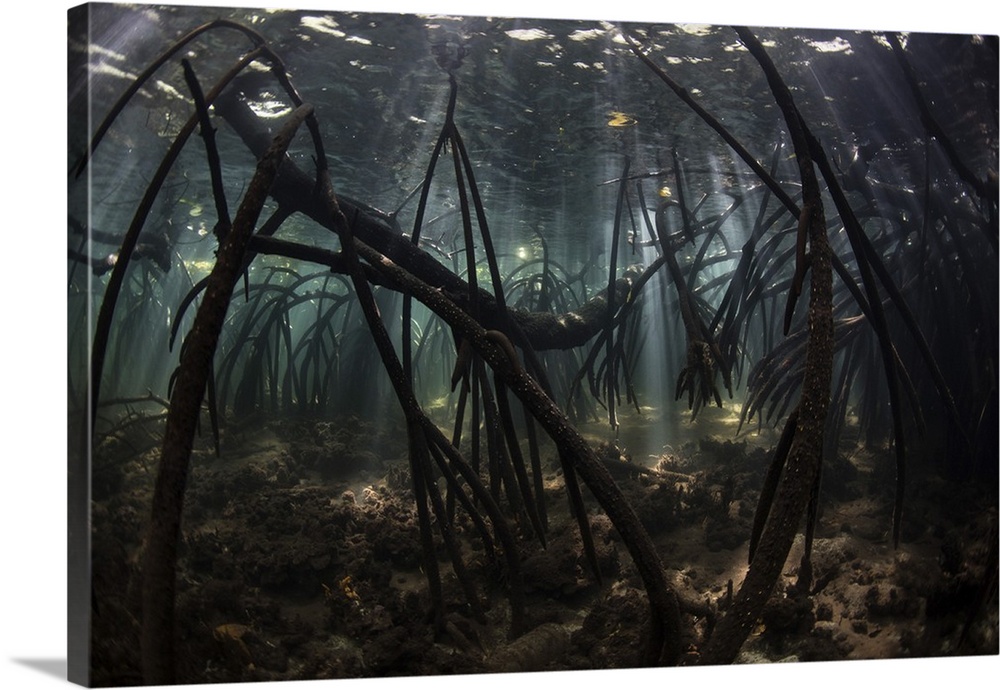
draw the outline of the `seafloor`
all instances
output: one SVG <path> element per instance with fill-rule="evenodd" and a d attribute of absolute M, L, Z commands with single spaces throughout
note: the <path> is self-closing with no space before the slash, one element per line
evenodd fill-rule
<path fill-rule="evenodd" d="M 469 519 L 460 509 L 455 520 L 469 571 L 487 608 L 485 623 L 471 616 L 442 546 L 439 554 L 447 611 L 437 639 L 428 617 L 430 600 L 421 566 L 420 539 L 407 466 L 405 439 L 353 416 L 334 421 L 253 419 L 224 429 L 222 455 L 217 458 L 208 438 L 199 439 L 186 496 L 177 599 L 179 682 L 248 681 L 633 667 L 637 665 L 648 608 L 642 584 L 613 526 L 588 496 L 603 585 L 589 571 L 568 506 L 554 449 L 542 449 L 549 529 L 547 548 L 525 538 L 521 546 L 530 633 L 510 641 L 502 559 L 490 561 Z M 895 467 L 889 450 L 850 447 L 825 465 L 810 592 L 792 594 L 804 540 L 797 538 L 783 577 L 740 656 L 739 662 L 881 659 L 998 653 L 996 585 L 996 484 L 943 479 L 933 461 L 910 468 L 901 544 L 895 549 L 890 536 Z M 745 573 L 751 524 L 761 481 L 769 461 L 770 436 L 699 433 L 702 437 L 634 457 L 606 442 L 600 445 L 604 458 L 657 544 L 662 561 L 699 635 L 710 629 Z M 139 579 L 143 533 L 158 455 L 156 420 L 138 418 L 104 440 L 95 452 L 93 494 L 93 685 L 138 685 Z M 688 662 L 697 661 L 699 639 L 685 640 Z"/>

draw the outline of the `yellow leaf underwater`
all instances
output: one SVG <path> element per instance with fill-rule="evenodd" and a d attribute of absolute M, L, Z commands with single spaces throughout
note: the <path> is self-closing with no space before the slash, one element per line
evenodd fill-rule
<path fill-rule="evenodd" d="M 612 111 L 609 115 L 610 119 L 607 124 L 610 127 L 629 127 L 637 124 L 637 120 L 631 116 L 619 111 Z"/>

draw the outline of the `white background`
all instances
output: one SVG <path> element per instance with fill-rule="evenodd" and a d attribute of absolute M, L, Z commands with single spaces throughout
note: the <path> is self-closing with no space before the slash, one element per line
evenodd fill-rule
<path fill-rule="evenodd" d="M 12 0 L 3 6 L 0 90 L 7 94 L 0 103 L 0 432 L 0 508 L 3 512 L 0 543 L 0 686 L 16 690 L 66 685 L 66 418 L 66 277 L 66 12 L 74 3 L 45 0 Z M 941 2 L 842 0 L 821 3 L 718 0 L 700 3 L 599 2 L 592 0 L 322 0 L 251 2 L 179 0 L 171 4 L 271 5 L 321 9 L 631 20 L 998 34 L 996 2 L 965 0 Z M 715 687 L 727 682 L 745 687 L 776 683 L 813 688 L 877 687 L 883 683 L 916 687 L 947 687 L 957 681 L 1000 678 L 1000 657 L 965 659 L 772 665 L 731 669 L 672 669 L 523 675 L 513 682 L 532 685 L 565 683 L 586 688 L 620 684 Z M 274 683 L 213 686 L 222 688 L 259 689 L 331 687 L 375 689 L 465 688 L 470 683 L 489 690 L 513 679 L 496 676 L 365 681 L 313 681 L 294 685 Z"/>

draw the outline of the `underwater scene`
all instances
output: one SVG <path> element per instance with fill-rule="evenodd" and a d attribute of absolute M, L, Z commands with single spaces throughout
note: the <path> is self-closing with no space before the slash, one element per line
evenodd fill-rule
<path fill-rule="evenodd" d="M 102 687 L 998 655 L 998 36 L 992 35 L 722 25 L 604 20 L 95 3 L 68 12 L 68 357 L 70 681 Z"/>

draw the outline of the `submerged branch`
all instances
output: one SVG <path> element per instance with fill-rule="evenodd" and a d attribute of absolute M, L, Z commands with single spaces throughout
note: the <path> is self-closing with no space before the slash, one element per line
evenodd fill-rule
<path fill-rule="evenodd" d="M 388 258 L 355 237 L 355 245 L 360 256 L 397 283 L 405 286 L 408 292 L 443 319 L 464 338 L 522 402 L 567 457 L 619 532 L 642 578 L 650 600 L 652 626 L 643 658 L 644 663 L 676 663 L 680 653 L 678 634 L 681 626 L 677 598 L 669 584 L 654 545 L 634 510 L 621 493 L 607 469 L 589 444 L 572 426 L 561 409 L 523 368 L 512 363 L 507 353 L 484 328 L 438 290 L 420 280 Z"/>
<path fill-rule="evenodd" d="M 261 160 L 234 220 L 232 229 L 220 247 L 204 296 L 190 333 L 185 340 L 182 357 L 173 391 L 153 498 L 152 515 L 143 564 L 141 650 L 144 681 L 151 684 L 170 684 L 175 680 L 174 637 L 174 611 L 176 580 L 176 562 L 184 493 L 199 410 L 211 371 L 212 361 L 235 284 L 240 272 L 246 247 L 267 198 L 267 191 L 293 135 L 300 125 L 313 111 L 311 106 L 300 106 L 292 115 Z"/>
<path fill-rule="evenodd" d="M 796 411 L 797 418 L 781 478 L 778 484 L 748 572 L 730 609 L 715 628 L 702 656 L 703 664 L 731 663 L 755 624 L 782 571 L 799 525 L 808 505 L 820 468 L 832 376 L 833 352 L 832 286 L 831 252 L 827 236 L 818 181 L 800 115 L 790 93 L 767 54 L 754 35 L 747 28 L 737 28 L 738 35 L 764 70 L 775 99 L 784 115 L 794 146 L 803 187 L 804 207 L 810 210 L 807 224 L 810 255 L 809 267 L 811 271 L 807 345 L 801 396 Z"/>
<path fill-rule="evenodd" d="M 454 302 L 464 308 L 468 305 L 469 293 L 468 283 L 414 244 L 396 227 L 394 217 L 340 195 L 338 201 L 343 214 L 351 223 L 356 237 L 390 259 L 411 274 L 444 293 Z M 608 308 L 607 292 L 596 296 L 573 311 L 560 314 L 527 311 L 507 306 L 509 317 L 522 331 L 528 343 L 536 350 L 570 349 L 584 344 L 603 329 Z M 318 204 L 313 194 L 314 180 L 286 157 L 270 193 L 281 206 L 303 213 L 328 229 L 334 229 L 335 224 L 329 213 Z M 260 156 L 268 137 L 266 128 L 243 101 L 239 100 L 233 92 L 227 92 L 216 104 L 216 112 L 230 123 L 255 155 Z M 478 290 L 477 297 L 482 323 L 488 329 L 503 326 L 500 306 L 490 291 Z M 614 283 L 615 303 L 624 303 L 639 271 L 630 269 Z"/>

